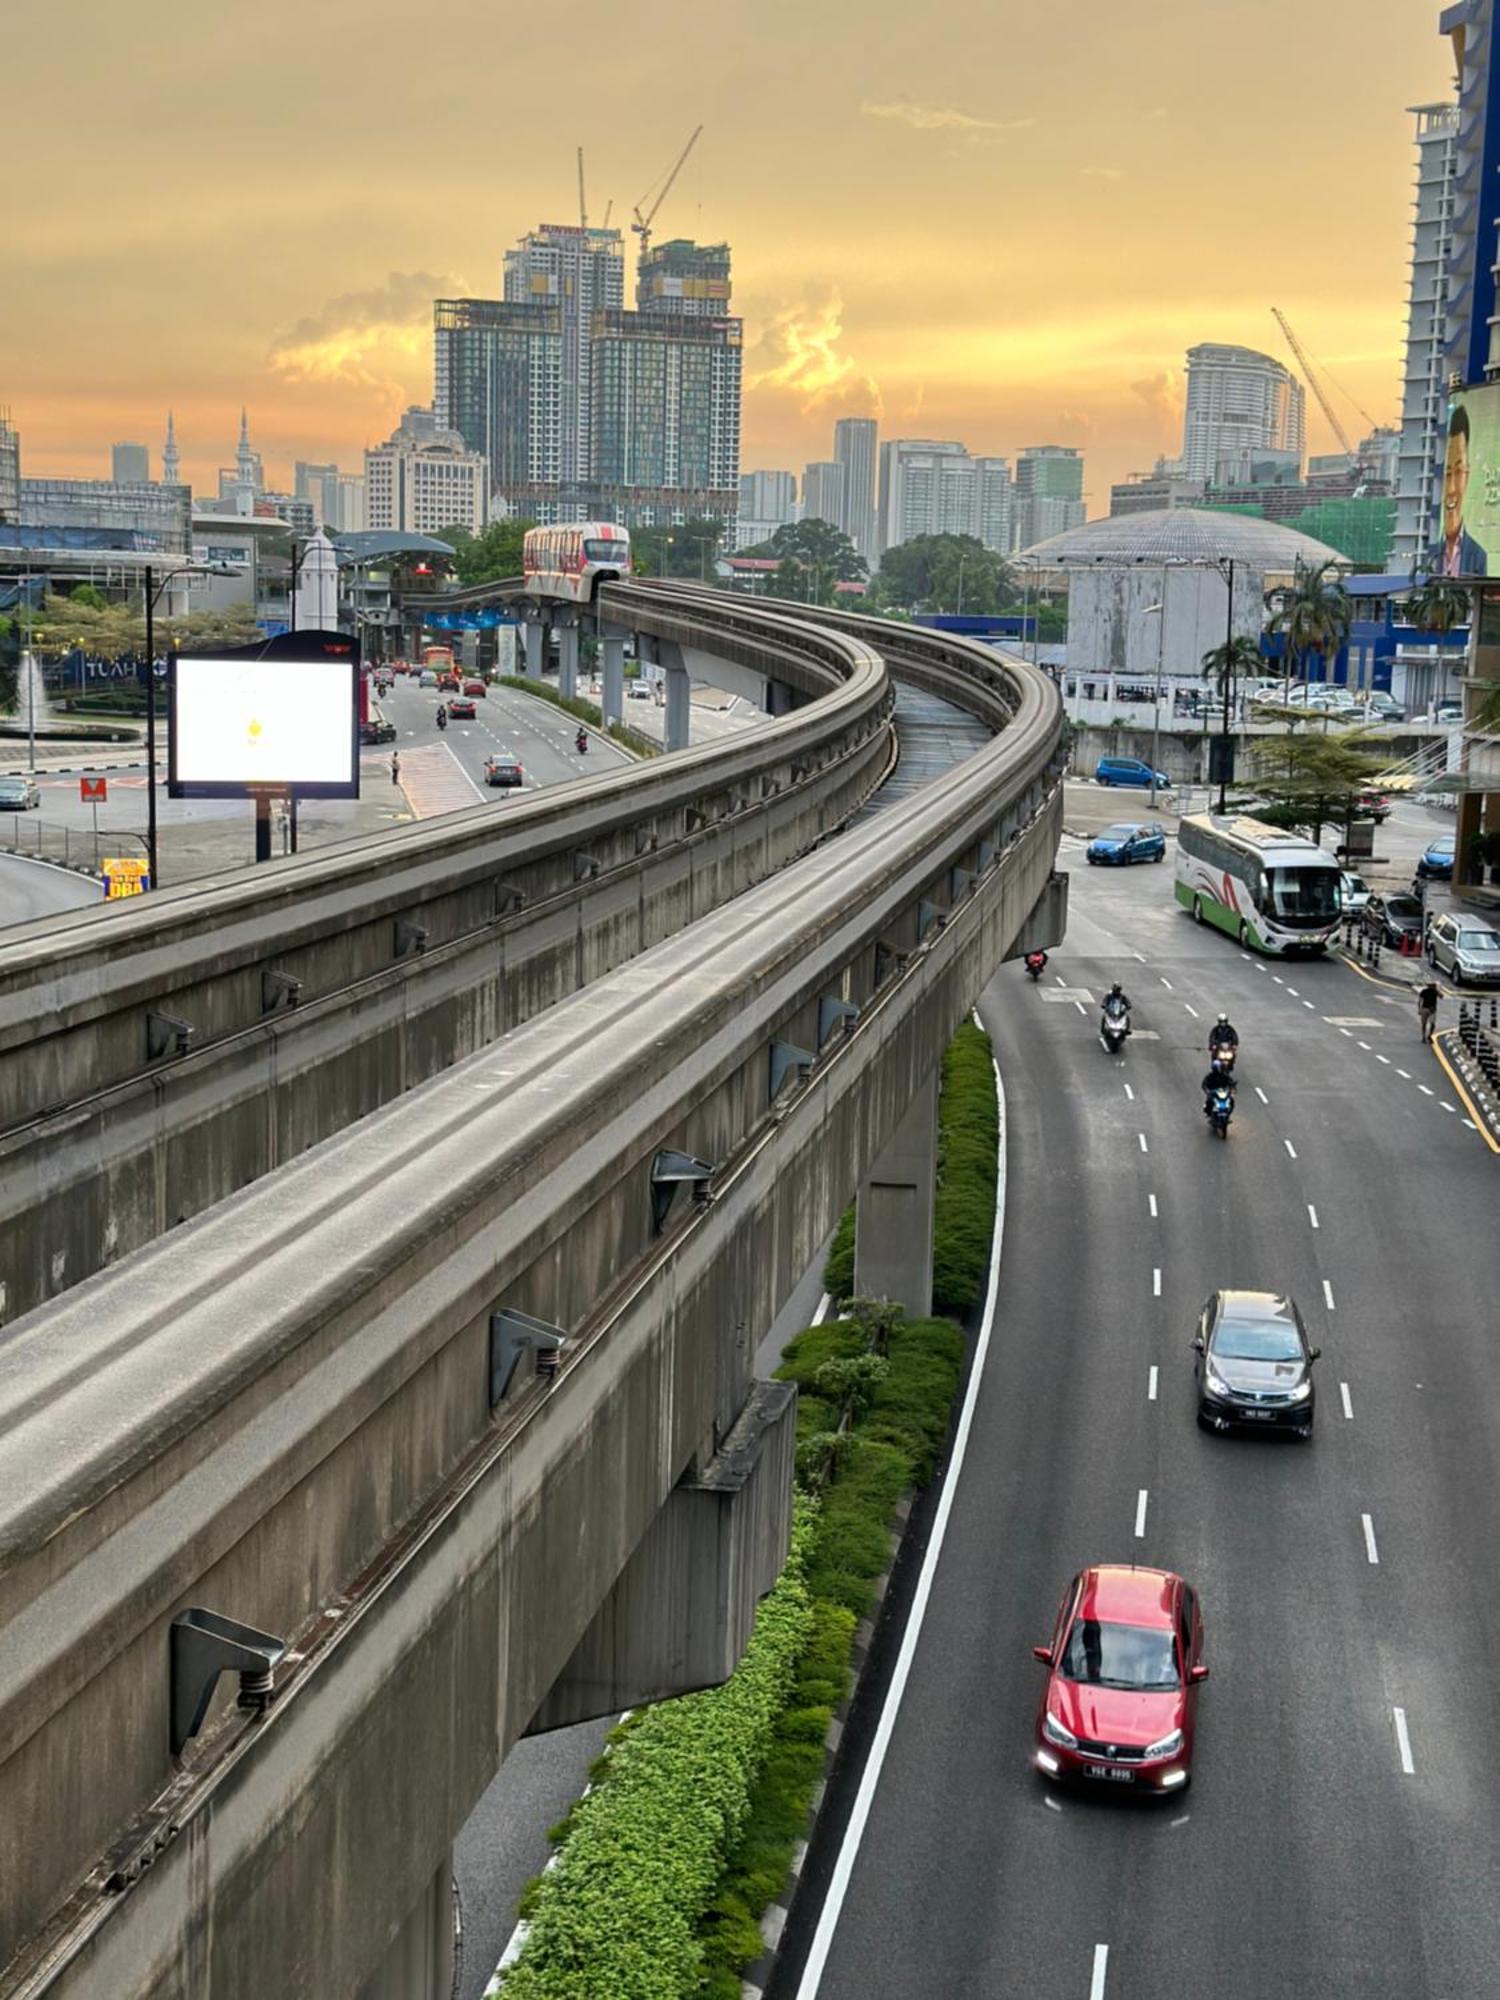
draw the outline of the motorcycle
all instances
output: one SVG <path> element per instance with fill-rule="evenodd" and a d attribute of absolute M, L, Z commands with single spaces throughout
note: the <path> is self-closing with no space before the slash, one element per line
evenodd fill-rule
<path fill-rule="evenodd" d="M 1115 1055 L 1123 1053 L 1126 1040 L 1130 1033 L 1130 1011 L 1127 1002 L 1111 997 L 1105 1001 L 1100 1024 L 1100 1039 L 1108 1054 Z"/>
<path fill-rule="evenodd" d="M 1226 1082 L 1221 1082 L 1205 1095 L 1205 1113 L 1212 1131 L 1222 1140 L 1226 1138 L 1234 1107 L 1234 1093 Z"/>
<path fill-rule="evenodd" d="M 435 718 L 437 728 L 441 731 L 446 730 L 448 719 L 447 713 L 445 708 L 440 707 L 437 711 Z"/>
<path fill-rule="evenodd" d="M 575 739 L 576 749 L 579 754 L 586 754 L 588 747 L 588 737 L 585 731 L 579 730 Z"/>
<path fill-rule="evenodd" d="M 1033 980 L 1038 980 L 1047 964 L 1047 953 L 1041 950 L 1026 953 L 1024 960 L 1025 969 Z"/>

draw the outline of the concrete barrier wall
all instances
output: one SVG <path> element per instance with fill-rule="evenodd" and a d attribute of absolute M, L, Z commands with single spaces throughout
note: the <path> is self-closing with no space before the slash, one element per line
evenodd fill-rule
<path fill-rule="evenodd" d="M 47 1976 L 2 1990 L 260 1996 L 269 1991 L 355 1992 L 426 1885 L 507 1745 L 526 1727 L 678 1480 L 710 1459 L 744 1406 L 754 1341 L 809 1260 L 949 1032 L 1047 885 L 1058 834 L 1055 697 L 1021 700 L 1015 734 L 964 766 L 940 799 L 893 809 L 370 1119 L 17 1325 L 0 1351 L 0 1942 L 9 1953 L 55 1912 L 58 1940 Z M 226 1707 L 175 1774 L 167 1755 L 167 1627 L 182 1603 L 203 1604 L 296 1641 L 285 1692 L 263 1721 Z M 485 1391 L 488 1313 L 499 1302 L 540 1314 L 574 1336 L 551 1389 L 526 1380 L 492 1420 Z M 770 1041 L 816 1047 L 819 996 L 845 990 L 866 1004 L 855 1034 L 827 1051 L 806 1087 L 768 1107 Z M 666 1144 L 717 1163 L 713 1201 L 695 1210 L 680 1193 L 664 1237 L 651 1231 L 649 1161 Z M 168 1837 L 151 1871 L 120 1895 L 79 1879 L 132 1824 L 134 1843 Z M 910 936 L 919 899 L 949 910 L 897 975 L 882 942 Z M 972 894 L 950 903 L 953 865 L 971 870 Z"/>

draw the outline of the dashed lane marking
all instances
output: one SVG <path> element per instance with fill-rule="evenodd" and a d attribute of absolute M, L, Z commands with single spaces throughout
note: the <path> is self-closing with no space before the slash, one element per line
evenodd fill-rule
<path fill-rule="evenodd" d="M 1134 1532 L 1136 1538 L 1144 1538 L 1148 1501 L 1148 1489 L 1140 1489 L 1138 1493 Z"/>
<path fill-rule="evenodd" d="M 1330 1281 L 1326 1277 L 1321 1281 L 1325 1300 L 1326 1309 L 1331 1312 L 1335 1310 L 1335 1304 Z"/>
<path fill-rule="evenodd" d="M 1148 1374 L 1148 1400 L 1157 1401 L 1158 1393 L 1158 1369 L 1157 1365 L 1151 1365 Z"/>
<path fill-rule="evenodd" d="M 1346 1420 L 1353 1420 L 1353 1412 L 1349 1386 L 1347 1382 L 1339 1382 L 1343 1414 Z"/>
<path fill-rule="evenodd" d="M 1362 1513 L 1361 1518 L 1368 1560 L 1372 1566 L 1378 1566 L 1379 1560 L 1372 1519 L 1369 1513 Z"/>
<path fill-rule="evenodd" d="M 1403 1707 L 1394 1706 L 1393 1715 L 1399 1755 L 1403 1774 L 1414 1775 L 1414 1765 L 1405 1711 Z"/>

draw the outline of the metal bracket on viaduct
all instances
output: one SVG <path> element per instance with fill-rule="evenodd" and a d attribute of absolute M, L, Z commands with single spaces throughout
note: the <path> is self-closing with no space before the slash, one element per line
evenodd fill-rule
<path fill-rule="evenodd" d="M 632 613 L 798 687 L 807 703 L 731 745 L 560 788 L 502 822 L 478 813 L 347 846 L 0 947 L 0 1069 L 7 1309 L 0 1359 L 0 1994 L 262 2000 L 267 1993 L 439 2000 L 452 1947 L 446 1887 L 453 1836 L 519 1735 L 724 1678 L 786 1550 L 793 1429 L 790 1392 L 753 1379 L 755 1344 L 850 1199 L 894 1150 L 909 1161 L 944 1043 L 997 964 L 1059 918 L 1061 704 L 1043 675 L 964 640 L 686 592 L 631 590 Z M 828 838 L 875 785 L 890 756 L 888 666 L 990 721 L 995 737 L 939 786 Z M 52 1197 L 55 1158 L 84 1215 L 75 1232 Z M 890 1286 L 921 1286 L 921 1224 Z M 172 1019 L 192 1030 L 181 1053 L 155 1029 Z"/>

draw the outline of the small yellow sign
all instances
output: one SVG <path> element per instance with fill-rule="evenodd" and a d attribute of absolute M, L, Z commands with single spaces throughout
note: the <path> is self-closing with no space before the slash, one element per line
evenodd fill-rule
<path fill-rule="evenodd" d="M 106 900 L 144 894 L 149 884 L 148 863 L 145 857 L 103 857 L 101 867 L 107 883 Z"/>

